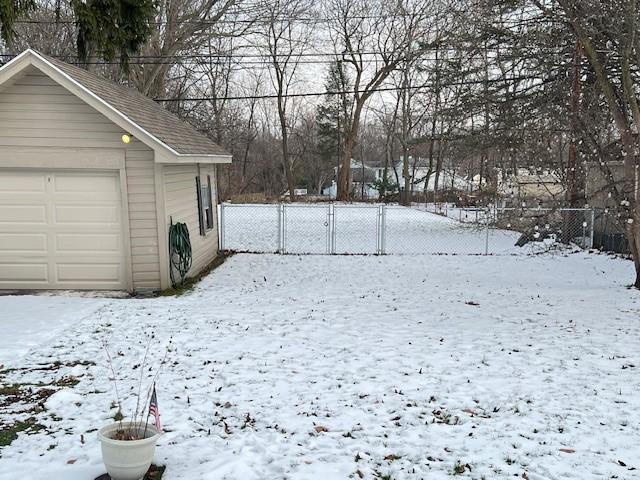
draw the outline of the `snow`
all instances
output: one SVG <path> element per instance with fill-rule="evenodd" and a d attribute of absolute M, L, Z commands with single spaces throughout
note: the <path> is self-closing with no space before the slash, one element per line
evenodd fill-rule
<path fill-rule="evenodd" d="M 65 296 L 30 296 L 9 295 L 0 297 L 0 323 L 2 330 L 0 337 L 0 365 L 7 364 L 24 355 L 30 350 L 51 341 L 64 329 L 82 320 L 96 311 L 104 303 L 102 299 L 86 298 L 73 298 Z"/>
<path fill-rule="evenodd" d="M 83 397 L 79 394 L 70 389 L 64 388 L 59 390 L 53 394 L 46 400 L 44 404 L 46 411 L 56 414 L 63 415 L 69 412 L 73 407 L 73 406 L 80 407 L 83 401 Z"/>
<path fill-rule="evenodd" d="M 457 464 L 463 478 L 486 479 L 528 478 L 532 480 L 638 478 L 640 439 L 640 292 L 625 288 L 632 278 L 632 262 L 584 253 L 525 256 L 317 256 L 235 255 L 189 293 L 178 297 L 91 300 L 100 303 L 90 315 L 77 314 L 86 299 L 65 298 L 66 308 L 54 297 L 11 297 L 11 311 L 48 300 L 60 315 L 84 319 L 68 322 L 65 331 L 7 366 L 27 369 L 3 372 L 0 383 L 51 383 L 69 375 L 78 379 L 77 385 L 59 387 L 41 412 L 25 412 L 22 406 L 0 404 L 0 423 L 33 415 L 46 429 L 20 437 L 0 452 L 0 478 L 88 480 L 104 472 L 95 430 L 112 418 L 114 394 L 102 344 L 105 340 L 112 355 L 126 414 L 135 407 L 139 366 L 151 335 L 151 352 L 143 373 L 148 384 L 165 354 L 167 359 L 158 376 L 158 400 L 166 433 L 159 440 L 155 462 L 168 466 L 163 479 L 341 479 L 349 478 L 450 479 Z M 0 298 L 0 309 L 8 314 L 6 298 Z M 58 360 L 58 369 L 40 369 Z"/>

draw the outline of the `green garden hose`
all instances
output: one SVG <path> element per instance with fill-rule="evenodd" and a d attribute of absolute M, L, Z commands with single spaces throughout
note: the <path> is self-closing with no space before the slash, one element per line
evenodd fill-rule
<path fill-rule="evenodd" d="M 176 272 L 179 276 L 179 285 L 183 284 L 186 276 L 192 264 L 192 251 L 188 227 L 185 223 L 175 223 L 171 222 L 169 230 L 169 238 L 168 242 L 170 262 L 170 276 L 172 285 L 175 289 L 178 285 L 175 276 Z"/>

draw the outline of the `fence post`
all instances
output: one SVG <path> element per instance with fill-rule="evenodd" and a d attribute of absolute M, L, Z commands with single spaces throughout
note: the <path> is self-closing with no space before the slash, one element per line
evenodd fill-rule
<path fill-rule="evenodd" d="M 279 253 L 286 254 L 286 205 L 282 202 L 279 206 Z"/>
<path fill-rule="evenodd" d="M 330 207 L 331 216 L 330 231 L 330 254 L 335 254 L 336 250 L 336 228 L 335 209 L 335 205 L 331 204 Z"/>
<path fill-rule="evenodd" d="M 376 254 L 380 254 L 381 252 L 381 223 L 382 207 L 381 205 L 377 206 L 376 230 Z"/>
<path fill-rule="evenodd" d="M 220 210 L 219 229 L 220 233 L 219 234 L 219 250 L 224 252 L 225 248 L 225 232 L 226 228 L 225 213 L 225 204 L 224 202 L 220 204 Z"/>
<path fill-rule="evenodd" d="M 591 208 L 591 221 L 590 242 L 590 248 L 594 248 L 594 241 L 595 221 L 595 209 Z"/>
<path fill-rule="evenodd" d="M 334 219 L 335 213 L 334 208 L 332 204 L 328 204 L 327 207 L 325 224 L 326 230 L 326 254 L 332 255 L 331 254 L 335 253 L 334 239 L 335 231 L 335 224 Z"/>
<path fill-rule="evenodd" d="M 276 206 L 277 226 L 277 238 L 276 253 L 279 253 L 278 254 L 282 253 L 281 248 L 282 238 L 282 230 L 281 209 L 281 205 L 279 202 Z"/>
<path fill-rule="evenodd" d="M 487 255 L 489 254 L 489 215 L 490 209 L 488 206 L 485 213 L 485 250 L 484 254 Z"/>
<path fill-rule="evenodd" d="M 329 204 L 326 209 L 325 224 L 325 253 L 330 255 L 331 231 L 331 205 Z"/>
<path fill-rule="evenodd" d="M 381 205 L 380 230 L 380 254 L 385 256 L 386 252 L 386 212 L 387 206 L 383 204 Z"/>

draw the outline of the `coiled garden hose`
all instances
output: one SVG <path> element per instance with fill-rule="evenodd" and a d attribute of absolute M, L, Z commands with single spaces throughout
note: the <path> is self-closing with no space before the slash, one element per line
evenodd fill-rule
<path fill-rule="evenodd" d="M 185 223 L 171 223 L 169 230 L 169 237 L 168 241 L 170 262 L 170 276 L 172 285 L 175 289 L 178 285 L 175 276 L 176 272 L 179 276 L 179 284 L 183 285 L 186 276 L 192 264 L 192 251 L 188 227 Z"/>

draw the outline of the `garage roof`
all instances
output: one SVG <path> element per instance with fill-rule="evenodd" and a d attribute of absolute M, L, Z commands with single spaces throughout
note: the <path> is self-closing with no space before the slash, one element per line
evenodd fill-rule
<path fill-rule="evenodd" d="M 0 69 L 0 86 L 31 64 L 84 100 L 124 129 L 149 146 L 166 154 L 158 161 L 183 163 L 192 162 L 215 163 L 227 163 L 231 161 L 231 155 L 218 145 L 187 123 L 136 90 L 109 81 L 87 71 L 30 49 L 19 55 Z"/>

